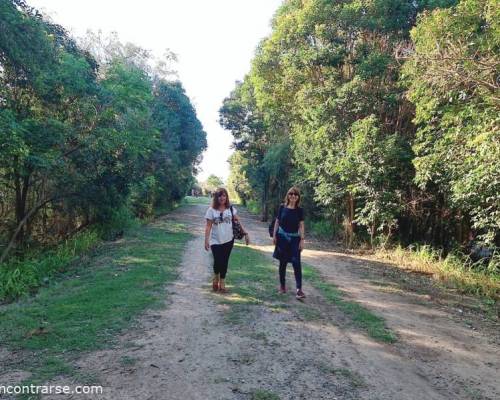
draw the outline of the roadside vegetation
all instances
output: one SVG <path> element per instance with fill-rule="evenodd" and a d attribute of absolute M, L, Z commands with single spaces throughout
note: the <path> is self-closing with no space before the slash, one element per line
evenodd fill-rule
<path fill-rule="evenodd" d="M 451 253 L 443 257 L 440 252 L 428 246 L 407 248 L 399 247 L 391 249 L 379 249 L 375 252 L 375 256 L 382 260 L 388 261 L 400 268 L 416 272 L 425 273 L 442 282 L 447 286 L 457 289 L 460 293 L 476 295 L 483 298 L 490 304 L 496 303 L 500 298 L 500 256 L 496 253 L 489 262 L 479 260 L 475 262 L 462 254 L 455 254 Z"/>
<path fill-rule="evenodd" d="M 293 273 L 288 272 L 288 285 L 290 289 L 287 294 L 278 294 L 277 267 L 269 257 L 256 250 L 237 244 L 231 256 L 231 273 L 228 287 L 231 291 L 231 295 L 220 297 L 214 294 L 220 302 L 228 306 L 226 313 L 226 321 L 237 324 L 251 320 L 253 307 L 258 306 L 265 306 L 277 312 L 284 310 L 295 313 L 306 320 L 313 321 L 317 319 L 328 320 L 329 316 L 321 305 L 309 301 L 301 302 L 295 299 L 293 287 L 294 283 Z M 303 272 L 305 281 L 316 289 L 330 307 L 334 307 L 350 321 L 352 327 L 359 329 L 375 340 L 390 343 L 396 341 L 396 335 L 386 327 L 384 320 L 358 303 L 348 299 L 345 294 L 330 282 L 326 282 L 313 267 L 305 265 Z"/>
<path fill-rule="evenodd" d="M 81 383 L 97 384 L 91 371 L 83 371 L 75 367 L 75 362 L 86 352 L 113 346 L 119 333 L 134 323 L 135 318 L 148 308 L 162 307 L 166 294 L 164 287 L 176 279 L 185 244 L 191 236 L 185 230 L 183 226 L 164 222 L 160 219 L 150 224 L 133 228 L 119 241 L 99 243 L 91 252 L 71 261 L 67 269 L 56 276 L 34 296 L 25 297 L 14 303 L 0 306 L 0 346 L 16 354 L 2 365 L 2 372 L 21 370 L 32 374 L 23 384 L 41 384 L 56 376 L 75 378 Z"/>
<path fill-rule="evenodd" d="M 432 259 L 439 278 L 457 282 L 466 292 L 494 298 L 498 293 L 500 236 L 500 137 L 498 68 L 500 49 L 500 8 L 497 0 L 402 0 L 362 2 L 355 0 L 337 2 L 306 0 L 284 2 L 273 17 L 271 33 L 260 42 L 252 61 L 250 71 L 225 99 L 220 109 L 220 124 L 232 132 L 235 151 L 230 160 L 229 186 L 249 209 L 266 221 L 275 214 L 288 188 L 294 184 L 300 187 L 309 231 L 319 238 L 331 240 L 350 249 L 383 249 L 384 258 L 397 259 L 403 247 L 412 265 L 421 264 L 418 268 L 429 268 Z"/>
<path fill-rule="evenodd" d="M 54 274 L 64 272 L 71 260 L 91 248 L 102 239 L 111 240 L 121 236 L 137 218 L 145 221 L 170 210 L 181 201 L 195 181 L 194 174 L 206 145 L 206 134 L 182 85 L 175 77 L 175 56 L 169 52 L 161 59 L 153 57 L 150 51 L 129 43 L 122 43 L 117 36 L 90 32 L 83 38 L 74 38 L 62 26 L 56 25 L 22 0 L 0 1 L 0 221 L 0 303 L 31 292 L 51 279 Z"/>

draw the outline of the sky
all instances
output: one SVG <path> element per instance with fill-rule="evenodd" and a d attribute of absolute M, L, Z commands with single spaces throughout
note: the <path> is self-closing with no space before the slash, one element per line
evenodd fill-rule
<path fill-rule="evenodd" d="M 207 133 L 208 148 L 204 155 L 198 180 L 204 180 L 212 173 L 226 180 L 229 174 L 229 165 L 227 161 L 231 153 L 231 134 L 221 128 L 218 122 L 218 111 L 224 98 L 228 96 L 238 80 L 242 80 L 249 69 L 256 47 L 261 40 L 271 32 L 270 20 L 283 0 L 75 0 L 28 0 L 28 4 L 48 14 L 53 21 L 65 27 L 76 37 L 83 36 L 88 29 L 105 33 L 117 32 L 121 41 L 134 43 L 160 57 L 169 49 L 178 55 L 178 62 L 175 67 L 188 95 L 196 108 L 198 117 Z"/>

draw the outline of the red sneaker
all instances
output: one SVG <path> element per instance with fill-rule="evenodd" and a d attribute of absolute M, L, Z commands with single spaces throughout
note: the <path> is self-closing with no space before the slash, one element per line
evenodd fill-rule
<path fill-rule="evenodd" d="M 217 292 L 219 289 L 219 282 L 215 280 L 213 280 L 212 284 L 212 288 L 214 292 Z"/>
<path fill-rule="evenodd" d="M 280 286 L 279 291 L 280 294 L 285 294 L 287 291 L 286 286 Z"/>
<path fill-rule="evenodd" d="M 302 290 L 301 289 L 297 289 L 296 294 L 296 298 L 298 299 L 302 299 L 306 297 Z"/>

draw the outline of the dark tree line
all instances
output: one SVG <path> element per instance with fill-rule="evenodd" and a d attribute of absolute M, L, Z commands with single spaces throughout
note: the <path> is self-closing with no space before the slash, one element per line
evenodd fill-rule
<path fill-rule="evenodd" d="M 79 45 L 62 27 L 49 22 L 22 0 L 0 1 L 0 236 L 4 260 L 11 248 L 21 251 L 33 243 L 56 242 L 91 224 L 107 225 L 129 213 L 142 217 L 151 215 L 155 208 L 167 208 L 184 196 L 192 184 L 201 153 L 206 147 L 206 135 L 180 82 L 168 79 L 165 60 L 155 63 L 148 52 L 130 44 L 122 44 L 115 37 L 104 45 L 97 35 L 86 37 L 85 46 Z"/>
<path fill-rule="evenodd" d="M 243 201 L 259 202 L 263 221 L 275 210 L 290 184 L 298 184 L 304 192 L 304 203 L 311 219 L 325 222 L 351 246 L 356 241 L 415 243 L 427 243 L 448 250 L 464 244 L 473 236 L 493 247 L 500 245 L 500 191 L 499 74 L 500 8 L 497 0 L 386 0 L 382 1 L 324 0 L 286 0 L 272 21 L 272 33 L 260 43 L 252 63 L 251 71 L 225 100 L 220 110 L 220 124 L 232 132 L 236 151 L 231 160 L 231 185 Z"/>

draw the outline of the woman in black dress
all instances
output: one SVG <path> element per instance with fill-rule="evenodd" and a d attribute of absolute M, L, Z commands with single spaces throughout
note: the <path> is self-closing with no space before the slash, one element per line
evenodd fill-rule
<path fill-rule="evenodd" d="M 300 206 L 300 192 L 298 188 L 292 187 L 288 191 L 283 204 L 280 206 L 274 227 L 273 238 L 273 242 L 275 246 L 273 257 L 279 260 L 279 267 L 280 293 L 286 293 L 286 287 L 285 283 L 286 273 L 286 267 L 289 262 L 293 265 L 296 284 L 296 295 L 297 299 L 303 299 L 305 295 L 302 290 L 302 272 L 300 254 L 303 249 L 305 232 L 304 229 L 304 212 Z"/>

